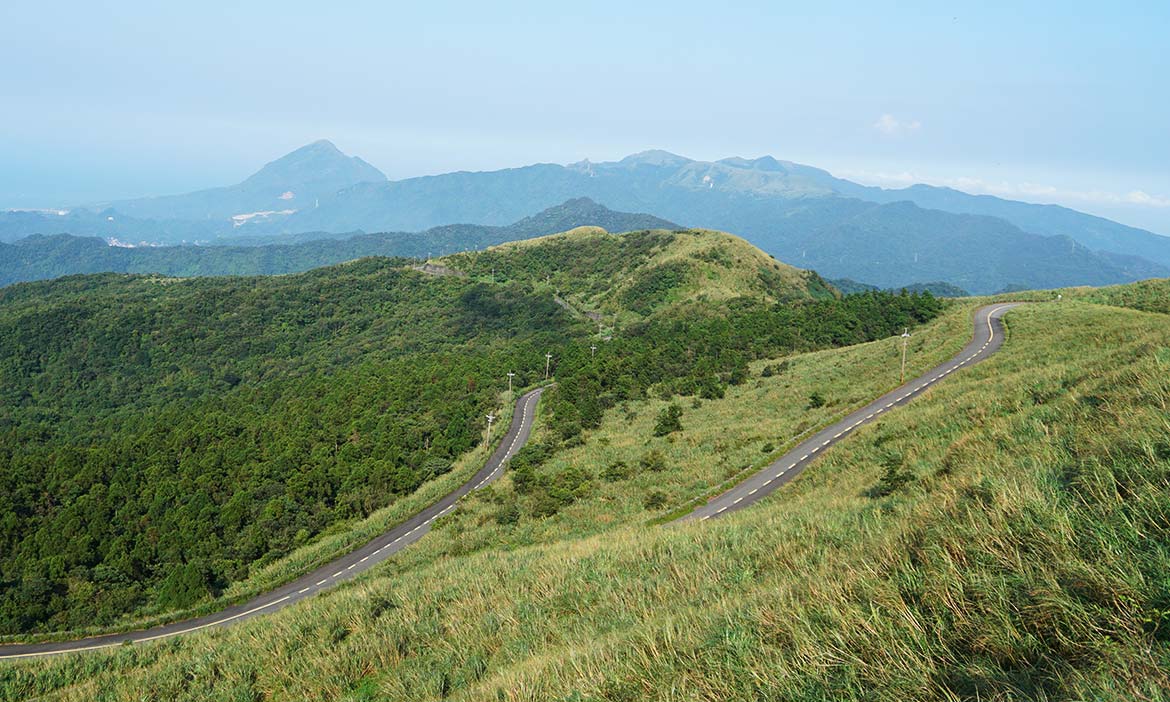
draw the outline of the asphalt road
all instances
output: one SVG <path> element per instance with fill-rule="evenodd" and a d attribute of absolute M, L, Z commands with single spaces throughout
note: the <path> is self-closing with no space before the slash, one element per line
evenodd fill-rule
<path fill-rule="evenodd" d="M 213 614 L 137 631 L 92 637 L 69 641 L 10 645 L 0 646 L 0 659 L 33 657 L 114 647 L 127 642 L 144 642 L 171 637 L 213 627 L 225 626 L 253 617 L 272 612 L 353 578 L 418 540 L 428 532 L 433 521 L 453 509 L 459 499 L 493 481 L 502 474 L 505 462 L 524 446 L 532 430 L 535 407 L 544 388 L 537 388 L 518 398 L 510 427 L 497 448 L 483 467 L 467 482 L 434 504 L 361 547 L 285 585 Z"/>
<path fill-rule="evenodd" d="M 1021 303 L 1006 303 L 981 307 L 975 312 L 973 338 L 958 355 L 857 410 L 835 423 L 819 431 L 758 472 L 690 513 L 679 518 L 676 522 L 699 521 L 724 515 L 755 503 L 791 480 L 801 472 L 824 451 L 862 425 L 875 421 L 883 414 L 914 399 L 932 385 L 941 381 L 951 374 L 985 359 L 997 351 L 1005 340 L 1001 318 L 1004 313 Z"/>

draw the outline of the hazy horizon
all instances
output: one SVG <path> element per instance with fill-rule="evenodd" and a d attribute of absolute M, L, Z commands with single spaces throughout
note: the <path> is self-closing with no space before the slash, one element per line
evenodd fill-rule
<path fill-rule="evenodd" d="M 237 8 L 213 4 L 181 9 L 131 3 L 102 8 L 72 3 L 0 8 L 0 59 L 21 69 L 0 75 L 0 162 L 0 208 L 61 207 L 131 197 L 179 193 L 238 182 L 265 163 L 321 137 L 397 179 L 460 170 L 492 170 L 543 162 L 605 161 L 656 147 L 699 160 L 768 155 L 817 167 L 856 182 L 895 189 L 919 182 L 1031 202 L 1054 203 L 1170 235 L 1170 145 L 1165 126 L 1170 123 L 1169 56 L 1163 45 L 1170 26 L 1170 8 L 1153 2 L 1106 8 L 1086 3 L 940 10 L 930 4 L 894 11 L 852 1 L 786 12 L 758 2 L 731 9 L 692 5 L 598 3 L 572 12 L 532 5 L 387 8 L 370 2 L 322 12 L 309 5 L 267 2 Z"/>

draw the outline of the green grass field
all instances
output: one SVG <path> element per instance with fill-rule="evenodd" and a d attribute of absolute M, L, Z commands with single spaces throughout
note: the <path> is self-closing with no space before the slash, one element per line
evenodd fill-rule
<path fill-rule="evenodd" d="M 804 355 L 752 365 L 752 378 L 717 400 L 680 399 L 682 431 L 655 438 L 653 424 L 666 399 L 633 402 L 606 413 L 603 426 L 534 469 L 552 479 L 574 470 L 579 494 L 550 517 L 534 517 L 528 496 L 507 476 L 441 521 L 430 536 L 366 577 L 276 614 L 227 629 L 126 649 L 0 665 L 0 695 L 7 699 L 150 700 L 700 700 L 1165 699 L 1170 680 L 1170 328 L 1166 315 L 1082 301 L 1153 304 L 1170 296 L 1166 282 L 1133 296 L 1126 292 L 1067 291 L 1065 301 L 1018 308 L 1007 317 L 1009 341 L 993 359 L 953 375 L 910 405 L 859 431 L 762 504 L 719 520 L 679 527 L 651 523 L 782 450 L 788 441 L 896 385 L 897 345 L 891 340 Z M 969 337 L 972 302 L 964 301 L 913 337 L 912 371 L 921 371 L 957 351 Z M 642 458 L 656 451 L 661 469 L 642 468 Z"/>

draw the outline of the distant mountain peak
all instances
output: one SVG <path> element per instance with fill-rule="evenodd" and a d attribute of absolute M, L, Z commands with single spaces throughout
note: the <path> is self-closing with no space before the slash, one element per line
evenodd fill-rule
<path fill-rule="evenodd" d="M 301 147 L 267 164 L 243 182 L 244 186 L 263 185 L 274 185 L 290 189 L 295 185 L 311 182 L 335 182 L 341 187 L 363 182 L 383 182 L 388 179 L 381 171 L 359 158 L 346 155 L 329 140 L 321 139 Z"/>
<path fill-rule="evenodd" d="M 620 164 L 629 166 L 636 165 L 669 166 L 680 166 L 690 162 L 692 160 L 664 150 L 652 149 L 633 154 L 621 159 Z"/>
<path fill-rule="evenodd" d="M 567 200 L 561 204 L 546 208 L 545 212 L 553 211 L 558 209 L 571 208 L 593 208 L 609 210 L 589 197 L 578 197 Z"/>
<path fill-rule="evenodd" d="M 565 231 L 582 226 L 597 226 L 611 232 L 620 232 L 645 229 L 680 229 L 677 224 L 648 214 L 620 212 L 612 210 L 587 197 L 578 197 L 550 207 L 517 222 L 508 228 L 520 236 L 540 236 L 553 232 Z"/>
<path fill-rule="evenodd" d="M 732 157 L 721 159 L 717 163 L 730 166 L 755 170 L 768 171 L 784 172 L 788 170 L 784 162 L 779 161 L 770 155 L 766 155 L 755 159 L 748 159 L 740 157 Z"/>
<path fill-rule="evenodd" d="M 334 151 L 332 152 L 343 153 L 329 139 L 318 139 L 302 147 L 297 150 L 316 149 L 320 149 Z"/>

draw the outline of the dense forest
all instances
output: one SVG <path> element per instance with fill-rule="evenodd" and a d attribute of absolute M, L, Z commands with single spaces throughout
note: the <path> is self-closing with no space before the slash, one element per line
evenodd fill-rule
<path fill-rule="evenodd" d="M 495 288 L 401 270 L 391 261 L 372 259 L 293 277 L 191 280 L 103 275 L 16 286 L 0 292 L 0 628 L 7 632 L 98 623 L 143 607 L 165 609 L 185 606 L 246 575 L 250 566 L 289 551 L 340 519 L 364 515 L 416 487 L 482 439 L 483 414 L 495 406 L 507 372 L 515 368 L 523 385 L 532 382 L 548 345 L 579 332 L 551 298 L 504 286 Z"/>
<path fill-rule="evenodd" d="M 367 259 L 295 276 L 182 280 L 150 276 L 101 275 L 73 277 L 0 289 L 0 632 L 17 633 L 109 623 L 126 614 L 180 609 L 210 597 L 341 520 L 366 515 L 449 468 L 453 459 L 482 439 L 483 414 L 497 405 L 509 369 L 522 387 L 542 378 L 545 351 L 553 353 L 557 388 L 546 396 L 557 438 L 568 442 L 598 423 L 604 410 L 623 399 L 653 392 L 715 396 L 745 377 L 747 360 L 880 338 L 937 315 L 943 305 L 929 294 L 793 295 L 782 303 L 749 296 L 714 305 L 672 307 L 599 337 L 596 324 L 571 313 L 538 281 L 515 279 L 493 283 L 472 277 L 432 277 L 408 269 L 401 260 Z M 554 267 L 569 268 L 554 247 L 542 251 L 537 244 L 524 249 Z M 640 254 L 644 263 L 673 240 L 669 235 Z"/>

